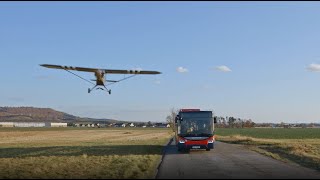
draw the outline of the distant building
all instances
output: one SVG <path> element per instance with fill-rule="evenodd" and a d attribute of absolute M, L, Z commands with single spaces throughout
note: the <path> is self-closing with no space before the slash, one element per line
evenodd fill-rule
<path fill-rule="evenodd" d="M 126 124 L 124 123 L 115 123 L 113 127 L 126 127 Z"/>
<path fill-rule="evenodd" d="M 13 122 L 0 122 L 0 127 L 14 127 Z"/>
<path fill-rule="evenodd" d="M 157 123 L 156 122 L 155 127 L 164 128 L 169 128 L 170 126 L 170 124 L 162 123 Z"/>
<path fill-rule="evenodd" d="M 290 124 L 285 123 L 284 125 L 283 123 L 283 128 L 291 128 L 293 126 Z"/>
<path fill-rule="evenodd" d="M 51 123 L 51 127 L 67 127 L 67 123 Z"/>
<path fill-rule="evenodd" d="M 50 123 L 42 122 L 0 122 L 0 127 L 49 127 L 51 126 Z"/>
<path fill-rule="evenodd" d="M 14 127 L 45 127 L 45 123 L 43 122 L 14 122 Z"/>

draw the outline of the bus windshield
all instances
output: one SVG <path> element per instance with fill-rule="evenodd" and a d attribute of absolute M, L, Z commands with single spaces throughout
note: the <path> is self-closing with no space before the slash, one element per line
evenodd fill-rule
<path fill-rule="evenodd" d="M 179 121 L 178 124 L 178 133 L 180 136 L 187 137 L 206 137 L 213 136 L 213 122 L 212 113 L 210 112 L 205 113 L 201 112 L 196 113 L 194 112 L 192 113 L 181 113 L 180 116 L 181 116 L 183 120 Z"/>

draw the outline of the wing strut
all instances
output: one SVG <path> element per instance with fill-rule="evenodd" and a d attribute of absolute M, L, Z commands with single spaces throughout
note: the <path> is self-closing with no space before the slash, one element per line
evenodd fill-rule
<path fill-rule="evenodd" d="M 132 75 L 128 77 L 126 77 L 122 79 L 118 80 L 115 82 L 110 83 L 105 86 L 107 86 L 115 83 L 118 82 L 122 81 L 137 75 L 138 74 L 133 74 L 135 75 Z"/>
<path fill-rule="evenodd" d="M 94 85 L 97 85 L 92 82 L 74 73 L 66 69 L 63 69 L 70 73 L 88 82 Z"/>
<path fill-rule="evenodd" d="M 114 82 L 112 82 L 108 84 L 104 85 L 107 86 L 108 86 L 115 83 L 128 79 L 137 75 L 139 74 L 133 74 L 133 75 L 123 78 Z M 88 82 L 94 85 L 97 85 L 92 82 L 74 73 L 69 70 L 65 69 L 64 70 L 82 79 L 83 80 Z"/>

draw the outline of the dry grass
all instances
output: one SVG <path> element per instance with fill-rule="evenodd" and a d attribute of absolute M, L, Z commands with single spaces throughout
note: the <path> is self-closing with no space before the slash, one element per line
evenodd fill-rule
<path fill-rule="evenodd" d="M 274 158 L 280 160 L 288 162 L 294 162 L 304 166 L 318 170 L 320 170 L 320 139 L 268 139 L 256 138 L 238 135 L 233 135 L 229 136 L 217 136 L 217 140 L 224 142 L 232 143 L 241 144 L 247 145 L 247 147 L 260 153 Z"/>
<path fill-rule="evenodd" d="M 156 167 L 162 155 L 162 150 L 163 146 L 173 134 L 167 129 L 105 129 L 101 130 L 93 129 L 89 129 L 69 130 L 61 129 L 45 131 L 43 130 L 34 130 L 30 131 L 22 129 L 19 131 L 0 131 L 0 178 L 20 178 L 65 178 L 63 179 L 85 178 L 153 178 Z"/>

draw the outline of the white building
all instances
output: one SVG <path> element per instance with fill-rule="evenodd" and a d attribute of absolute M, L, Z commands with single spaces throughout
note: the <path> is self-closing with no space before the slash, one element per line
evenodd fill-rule
<path fill-rule="evenodd" d="M 43 122 L 15 122 L 13 123 L 14 127 L 45 127 L 45 123 Z"/>
<path fill-rule="evenodd" d="M 67 123 L 51 123 L 51 127 L 67 127 Z"/>
<path fill-rule="evenodd" d="M 0 122 L 0 127 L 14 127 L 13 122 Z"/>

